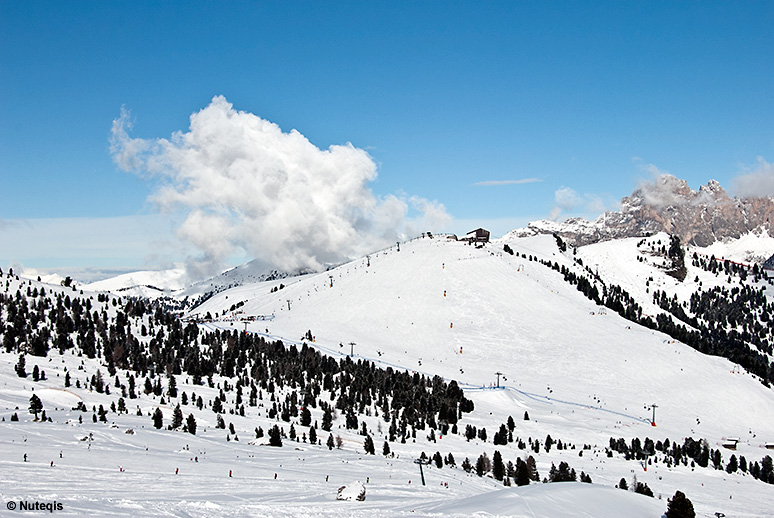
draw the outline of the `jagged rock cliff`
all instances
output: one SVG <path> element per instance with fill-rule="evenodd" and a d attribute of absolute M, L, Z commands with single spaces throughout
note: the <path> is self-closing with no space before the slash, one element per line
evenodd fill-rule
<path fill-rule="evenodd" d="M 705 247 L 719 240 L 735 239 L 749 232 L 766 230 L 771 236 L 771 222 L 774 218 L 774 199 L 765 197 L 757 198 L 731 198 L 717 181 L 712 180 L 697 191 L 690 188 L 686 182 L 670 175 L 662 175 L 655 182 L 643 185 L 629 196 L 622 199 L 620 211 L 608 211 L 593 221 L 573 217 L 561 223 L 544 220 L 530 223 L 527 228 L 514 230 L 509 235 L 520 236 L 547 233 L 556 233 L 566 240 L 579 246 L 605 240 L 638 236 L 663 231 L 679 237 L 682 243 Z"/>

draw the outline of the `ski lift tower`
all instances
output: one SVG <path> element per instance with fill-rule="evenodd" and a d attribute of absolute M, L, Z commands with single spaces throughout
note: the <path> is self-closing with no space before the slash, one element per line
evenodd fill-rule
<path fill-rule="evenodd" d="M 657 426 L 655 420 L 655 412 L 657 407 L 659 407 L 655 404 L 652 404 L 652 410 L 653 412 L 651 424 L 653 427 Z"/>
<path fill-rule="evenodd" d="M 421 480 L 423 486 L 426 485 L 425 482 L 423 471 L 423 465 L 427 465 L 431 462 L 429 461 L 431 460 L 427 459 L 418 458 L 414 460 L 414 463 L 419 465 L 420 470 Z"/>
<path fill-rule="evenodd" d="M 504 374 L 503 373 L 498 371 L 498 372 L 495 373 L 497 377 L 496 389 L 500 387 L 499 383 L 500 379 L 500 376 Z"/>

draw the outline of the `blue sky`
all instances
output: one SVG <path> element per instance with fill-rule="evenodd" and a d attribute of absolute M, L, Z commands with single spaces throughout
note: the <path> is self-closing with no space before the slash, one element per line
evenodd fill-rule
<path fill-rule="evenodd" d="M 738 175 L 770 170 L 774 155 L 774 46 L 771 39 L 774 5 L 770 2 L 82 2 L 16 2 L 0 0 L 0 208 L 0 265 L 14 264 L 41 269 L 162 267 L 200 252 L 190 241 L 174 242 L 185 213 L 159 214 L 159 203 L 149 200 L 169 178 L 120 170 L 110 153 L 111 126 L 124 106 L 132 120 L 131 137 L 151 141 L 189 130 L 189 116 L 209 106 L 214 96 L 223 96 L 234 108 L 302 134 L 318 149 L 349 143 L 371 155 L 379 176 L 367 185 L 376 197 L 420 198 L 441 203 L 451 218 L 442 230 L 464 232 L 482 224 L 497 234 L 547 216 L 562 203 L 560 218 L 576 215 L 594 217 L 629 193 L 655 169 L 686 179 L 694 189 L 714 178 L 729 190 Z M 234 248 L 226 261 L 237 262 L 250 256 L 251 250 Z M 67 228 L 73 240 L 62 243 L 61 228 Z M 570 204 L 556 192 L 575 193 Z"/>

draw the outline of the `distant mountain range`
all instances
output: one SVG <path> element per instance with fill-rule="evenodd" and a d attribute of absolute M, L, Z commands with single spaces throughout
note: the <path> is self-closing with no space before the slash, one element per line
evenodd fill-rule
<path fill-rule="evenodd" d="M 731 198 L 717 181 L 712 180 L 695 191 L 685 181 L 670 175 L 662 175 L 654 183 L 645 185 L 637 189 L 629 196 L 622 199 L 619 211 L 608 211 L 591 222 L 582 218 L 572 218 L 562 222 L 542 220 L 531 223 L 525 228 L 515 230 L 509 233 L 509 237 L 523 237 L 546 233 L 559 235 L 566 241 L 579 246 L 612 239 L 641 236 L 662 231 L 679 237 L 682 243 L 703 247 L 707 247 L 719 241 L 737 239 L 750 232 L 771 235 L 771 220 L 774 215 L 774 199 L 765 197 L 755 198 Z"/>

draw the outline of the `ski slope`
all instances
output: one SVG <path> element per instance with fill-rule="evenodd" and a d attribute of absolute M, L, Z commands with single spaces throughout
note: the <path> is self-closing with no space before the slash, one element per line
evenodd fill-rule
<path fill-rule="evenodd" d="M 522 424 L 522 433 L 544 436 L 546 429 L 576 443 L 602 445 L 610 436 L 681 440 L 685 437 L 704 438 L 717 449 L 728 436 L 741 438 L 736 455 L 750 459 L 765 456 L 764 443 L 774 441 L 774 393 L 724 359 L 704 355 L 664 335 L 638 326 L 591 303 L 552 270 L 519 254 L 550 260 L 572 267 L 571 255 L 560 253 L 551 235 L 510 240 L 515 256 L 502 253 L 501 244 L 491 244 L 481 249 L 442 239 L 419 239 L 319 274 L 284 280 L 285 288 L 272 293 L 277 282 L 238 287 L 213 297 L 194 311 L 199 315 L 220 314 L 237 320 L 207 324 L 213 328 L 246 330 L 301 344 L 308 329 L 314 337 L 314 346 L 329 354 L 353 354 L 380 364 L 458 380 L 476 403 L 476 412 L 465 420 L 477 426 L 491 426 L 528 411 L 534 420 Z M 670 496 L 676 490 L 705 492 L 705 501 L 693 503 L 699 509 L 717 509 L 741 483 L 721 472 L 693 478 L 675 469 L 639 473 L 649 486 Z M 651 264 L 638 271 L 624 255 L 619 264 L 611 262 L 634 286 L 660 271 Z M 572 466 L 606 478 L 614 486 L 621 474 L 599 473 L 603 466 L 595 461 L 577 461 Z M 611 246 L 587 252 L 587 259 L 594 253 L 600 267 L 624 252 Z M 757 497 L 767 494 L 769 487 L 752 485 L 751 517 L 762 511 Z M 241 323 L 242 316 L 266 315 L 271 321 Z M 231 315 L 229 305 L 244 301 L 239 314 Z M 656 427 L 650 425 L 653 404 L 657 404 Z M 499 371 L 502 390 L 492 390 Z M 634 246 L 624 240 L 618 247 Z"/>
<path fill-rule="evenodd" d="M 394 456 L 364 455 L 363 437 L 336 418 L 333 433 L 343 438 L 342 449 L 315 445 L 287 440 L 281 449 L 250 443 L 255 427 L 266 429 L 278 421 L 268 418 L 265 400 L 242 416 L 226 414 L 240 440 L 215 427 L 214 412 L 183 405 L 185 416 L 192 412 L 198 424 L 197 435 L 153 428 L 150 413 L 160 407 L 167 425 L 177 400 L 163 402 L 151 394 L 127 402 L 129 414 L 109 413 L 108 423 L 92 423 L 92 408 L 112 403 L 118 397 L 62 385 L 66 369 L 83 383 L 105 364 L 68 351 L 62 355 L 53 349 L 47 358 L 27 357 L 27 372 L 37 365 L 48 374 L 46 382 L 17 377 L 12 369 L 19 355 L 0 352 L 0 490 L 4 501 L 60 502 L 63 516 L 438 516 L 593 517 L 597 518 L 662 516 L 668 499 L 679 489 L 692 500 L 698 516 L 766 517 L 774 506 L 772 488 L 746 474 L 655 463 L 645 471 L 639 463 L 604 454 L 610 438 L 706 439 L 716 450 L 728 436 L 741 438 L 735 454 L 756 462 L 769 452 L 763 445 L 774 440 L 774 396 L 750 375 L 737 373 L 729 361 L 704 355 L 596 307 L 552 270 L 520 254 L 572 265 L 572 255 L 560 253 L 551 235 L 509 240 L 518 257 L 502 253 L 502 243 L 479 248 L 438 238 L 415 240 L 325 272 L 236 287 L 213 296 L 190 314 L 221 317 L 202 326 L 209 329 L 245 330 L 297 344 L 311 330 L 316 348 L 335 356 L 353 355 L 379 364 L 458 380 L 476 408 L 460 422 L 489 430 L 488 441 L 466 440 L 461 432 L 428 441 L 429 430 L 419 430 L 414 441 L 390 443 Z M 503 488 L 502 483 L 461 470 L 461 462 L 498 449 L 506 462 L 534 454 L 541 478 L 562 461 L 592 476 L 594 484 L 562 483 Z M 492 435 L 511 415 L 516 421 L 515 438 L 543 440 L 548 434 L 572 447 L 536 453 L 518 449 L 515 443 L 493 446 Z M 437 451 L 455 455 L 457 468 L 425 466 L 426 487 L 421 485 L 414 458 Z M 367 488 L 366 502 L 336 502 L 336 489 L 360 479 Z M 215 375 L 216 388 L 192 384 L 188 376 L 178 376 L 178 390 L 212 400 L 224 378 Z M 614 248 L 580 249 L 587 261 L 598 256 L 600 267 L 628 252 Z M 631 483 L 634 476 L 654 491 L 655 499 L 613 488 L 622 477 Z M 33 392 L 40 397 L 52 423 L 36 423 L 26 410 Z M 379 416 L 363 416 L 380 451 L 387 427 Z M 633 285 L 657 271 L 651 266 L 628 270 Z M 42 286 L 36 281 L 10 281 L 7 291 Z M 650 425 L 651 407 L 657 403 L 656 428 Z M 71 409 L 81 400 L 89 410 L 86 414 Z M 66 293 L 65 287 L 46 286 L 47 291 Z M 109 303 L 104 306 L 111 319 L 117 310 Z M 312 409 L 312 420 L 322 419 L 319 409 Z M 267 318 L 243 324 L 246 316 Z M 8 422 L 15 411 L 22 421 Z"/>
<path fill-rule="evenodd" d="M 284 290 L 270 292 L 280 281 L 238 287 L 215 296 L 194 310 L 198 315 L 221 314 L 233 304 L 244 300 L 243 315 L 272 315 L 274 320 L 247 323 L 247 330 L 300 342 L 309 329 L 317 347 L 358 357 L 455 380 L 469 387 L 488 387 L 497 382 L 496 372 L 502 372 L 501 383 L 520 399 L 555 405 L 559 414 L 599 406 L 599 425 L 616 431 L 624 418 L 629 426 L 649 426 L 651 404 L 657 403 L 659 432 L 678 437 L 694 434 L 710 438 L 745 437 L 753 447 L 761 446 L 759 437 L 774 438 L 774 396 L 750 375 L 732 373 L 733 365 L 725 359 L 703 355 L 665 335 L 637 326 L 615 314 L 601 310 L 562 280 L 561 275 L 534 261 L 502 253 L 494 244 L 481 249 L 441 239 L 418 239 L 370 257 L 344 265 L 324 273 L 284 280 Z M 538 236 L 511 242 L 514 251 L 571 265 L 570 259 L 559 253 L 552 236 Z M 227 322 L 219 327 L 245 329 L 243 322 Z M 559 405 L 556 400 L 568 401 L 580 406 Z"/>

